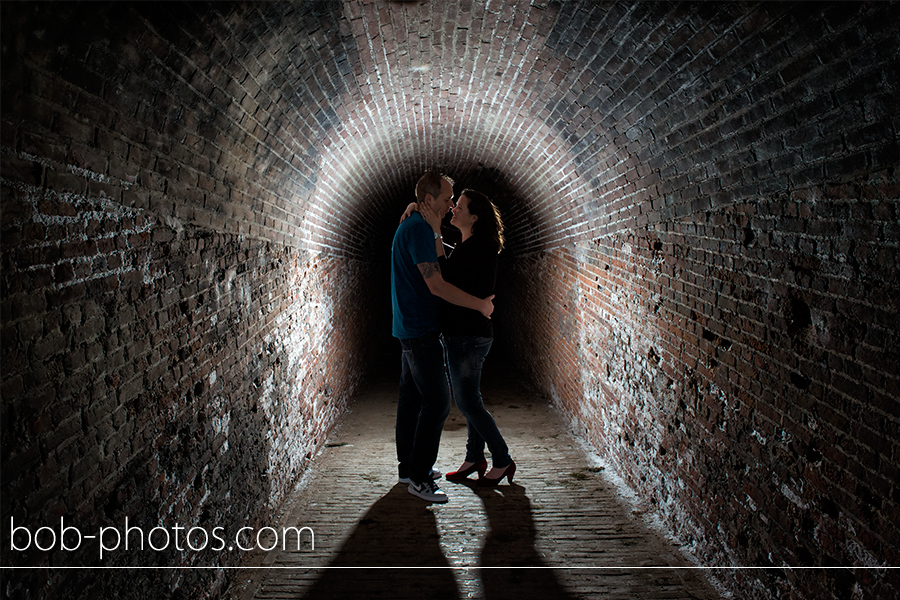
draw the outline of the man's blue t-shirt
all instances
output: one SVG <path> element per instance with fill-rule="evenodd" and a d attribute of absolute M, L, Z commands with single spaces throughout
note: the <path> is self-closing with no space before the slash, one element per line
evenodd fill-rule
<path fill-rule="evenodd" d="M 402 339 L 416 338 L 439 330 L 439 319 L 440 299 L 431 293 L 417 265 L 421 263 L 438 263 L 433 230 L 420 214 L 416 212 L 402 222 L 395 233 L 393 240 L 391 256 L 391 283 L 393 318 L 392 330 L 393 336 Z"/>

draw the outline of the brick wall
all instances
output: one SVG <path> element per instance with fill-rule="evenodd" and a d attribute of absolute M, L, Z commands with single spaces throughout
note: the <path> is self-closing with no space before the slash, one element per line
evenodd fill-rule
<path fill-rule="evenodd" d="M 572 160 L 574 170 L 600 181 L 587 235 L 573 227 L 544 244 L 544 250 L 509 258 L 504 281 L 510 317 L 502 333 L 536 384 L 568 414 L 574 427 L 637 492 L 645 508 L 658 514 L 703 565 L 886 567 L 897 563 L 898 337 L 897 273 L 898 209 L 896 102 L 884 95 L 896 89 L 897 58 L 886 46 L 898 40 L 881 11 L 829 5 L 813 11 L 797 6 L 747 12 L 736 6 L 696 9 L 679 30 L 669 16 L 647 15 L 639 25 L 643 42 L 610 40 L 593 54 L 569 45 L 568 81 L 557 94 L 598 104 L 585 118 L 629 128 L 613 139 L 619 155 L 605 161 Z M 714 575 L 742 597 L 887 597 L 896 593 L 897 579 L 885 570 L 720 571 Z M 615 22 L 633 28 L 633 13 L 663 8 L 618 5 L 573 20 L 587 28 Z M 585 143 L 602 144 L 597 131 L 572 132 L 582 112 L 560 99 L 558 127 Z M 583 89 L 599 90 L 596 73 L 616 67 L 603 81 L 612 91 L 591 97 Z M 678 60 L 657 65 L 652 57 L 678 49 Z M 707 28 L 690 23 L 712 16 Z M 559 38 L 578 39 L 566 28 Z"/>
<path fill-rule="evenodd" d="M 7 281 L 4 297 L 3 362 L 4 518 L 34 529 L 64 519 L 87 533 L 102 526 L 123 526 L 124 520 L 148 530 L 157 525 L 236 529 L 265 526 L 338 419 L 366 367 L 358 329 L 370 318 L 363 295 L 367 279 L 360 263 L 207 230 L 123 208 L 113 199 L 86 195 L 61 198 L 46 190 L 12 184 L 4 190 L 6 241 L 22 230 L 23 237 L 8 254 L 5 268 L 14 268 L 20 275 Z M 86 544 L 82 553 L 4 553 L 5 564 L 145 564 L 165 560 L 171 564 L 226 565 L 235 562 L 237 553 L 167 553 L 161 557 L 112 555 L 99 563 L 96 546 Z M 346 276 L 355 277 L 361 288 L 341 285 Z"/>
<path fill-rule="evenodd" d="M 885 201 L 887 189 L 867 188 L 859 198 L 833 198 L 822 190 L 808 190 L 793 197 L 744 204 L 659 228 L 582 243 L 510 261 L 502 284 L 512 299 L 504 309 L 530 327 L 508 326 L 502 330 L 531 379 L 568 414 L 574 428 L 638 491 L 644 507 L 662 516 L 672 532 L 706 565 L 789 566 L 890 565 L 896 555 L 894 459 L 897 439 L 896 300 L 890 293 L 895 247 L 876 238 L 850 243 L 844 233 L 860 226 L 886 233 L 896 228 L 896 201 Z M 855 589 L 865 598 L 892 594 L 884 571 L 853 571 L 774 571 L 756 581 L 737 571 L 727 585 L 761 597 L 788 592 L 795 585 L 811 597 L 843 597 Z"/>
<path fill-rule="evenodd" d="M 171 565 L 224 566 L 240 564 L 240 551 L 189 551 L 183 538 L 163 552 L 108 552 L 101 562 L 98 543 L 85 541 L 78 551 L 10 551 L 10 525 L 59 528 L 60 518 L 90 536 L 103 527 L 180 527 L 222 528 L 223 534 L 273 524 L 271 518 L 344 411 L 377 348 L 360 333 L 371 320 L 372 270 L 360 260 L 300 239 L 301 220 L 291 203 L 302 202 L 304 169 L 269 157 L 276 143 L 251 117 L 268 120 L 256 105 L 234 116 L 233 79 L 213 80 L 217 62 L 232 57 L 173 55 L 186 32 L 164 31 L 201 6 L 174 5 L 172 14 L 156 14 L 151 7 L 109 6 L 95 14 L 70 5 L 4 7 L 2 216 L 3 280 L 2 378 L 3 565 Z M 228 577 L 224 571 L 111 571 L 101 579 L 90 571 L 5 571 L 4 591 L 17 597 L 60 597 L 64 590 L 79 590 L 80 597 L 189 597 L 221 591 Z M 126 26 L 118 38 L 111 24 Z"/>
<path fill-rule="evenodd" d="M 277 508 L 368 369 L 392 370 L 385 268 L 391 233 L 421 171 L 436 166 L 496 198 L 508 226 L 496 354 L 517 365 L 572 419 L 574 429 L 628 482 L 703 564 L 777 567 L 898 565 L 897 429 L 898 65 L 898 5 L 881 3 L 361 2 L 3 4 L 0 139 L 2 282 L 2 515 L 4 536 L 10 515 L 38 527 L 63 515 L 87 528 L 131 518 L 146 523 L 261 524 Z M 724 585 L 742 597 L 881 597 L 899 587 L 883 570 L 811 571 L 787 569 L 717 571 Z M 99 597 L 150 589 L 155 596 L 221 591 L 228 577 L 216 572 L 144 573 L 141 586 L 69 573 L 34 571 L 12 585 L 17 594 L 48 597 L 65 585 Z M 153 564 L 234 564 L 236 554 L 191 552 L 111 558 Z M 2 558 L 36 564 L 90 561 L 93 555 L 11 555 Z"/>

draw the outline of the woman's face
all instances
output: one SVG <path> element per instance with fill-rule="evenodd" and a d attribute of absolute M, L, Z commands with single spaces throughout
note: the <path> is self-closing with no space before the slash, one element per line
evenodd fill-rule
<path fill-rule="evenodd" d="M 463 195 L 458 200 L 456 206 L 452 208 L 452 217 L 450 223 L 461 230 L 466 229 L 471 230 L 472 226 L 477 219 L 477 216 L 471 214 L 468 209 L 469 199 L 467 196 Z"/>

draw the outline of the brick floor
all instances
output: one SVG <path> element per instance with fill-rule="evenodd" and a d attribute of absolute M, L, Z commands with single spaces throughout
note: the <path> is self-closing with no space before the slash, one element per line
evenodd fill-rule
<path fill-rule="evenodd" d="M 310 527 L 314 533 L 314 550 L 307 535 L 298 551 L 278 551 L 249 556 L 228 593 L 230 600 L 275 600 L 309 598 L 413 598 L 515 600 L 593 598 L 616 599 L 718 599 L 700 570 L 692 569 L 671 544 L 645 524 L 568 432 L 561 417 L 539 396 L 509 379 L 484 384 L 485 401 L 498 423 L 519 466 L 513 484 L 487 491 L 442 480 L 441 486 L 451 497 L 446 505 L 430 505 L 413 496 L 396 479 L 393 431 L 397 382 L 377 383 L 355 400 L 348 415 L 284 509 L 278 526 Z M 465 422 L 454 406 L 445 428 L 437 468 L 453 471 L 464 458 Z"/>

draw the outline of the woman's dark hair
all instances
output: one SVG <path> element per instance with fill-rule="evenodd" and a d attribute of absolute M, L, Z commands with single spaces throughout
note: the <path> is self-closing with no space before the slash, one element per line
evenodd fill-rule
<path fill-rule="evenodd" d="M 498 209 L 485 194 L 471 189 L 466 189 L 459 196 L 465 196 L 469 199 L 468 210 L 470 214 L 478 216 L 472 227 L 472 235 L 489 235 L 496 242 L 498 254 L 504 247 L 504 226 Z"/>

